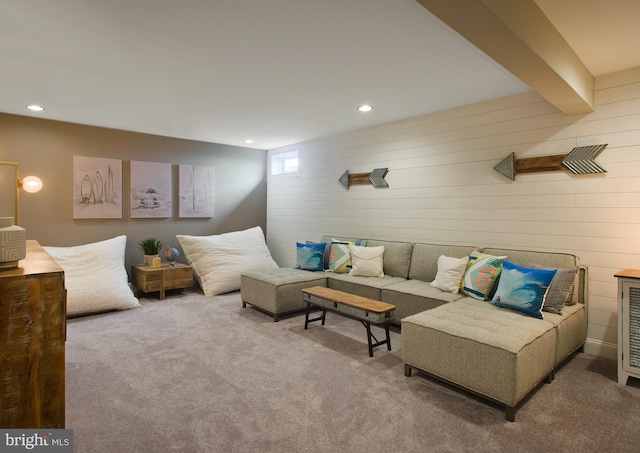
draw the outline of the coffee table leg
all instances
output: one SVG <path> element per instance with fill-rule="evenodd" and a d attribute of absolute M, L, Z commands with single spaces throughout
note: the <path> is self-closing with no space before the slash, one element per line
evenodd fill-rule
<path fill-rule="evenodd" d="M 370 323 L 367 321 L 363 321 L 363 325 L 364 323 L 367 331 L 367 333 L 369 356 L 373 358 L 373 353 L 372 336 L 371 332 Z"/>
<path fill-rule="evenodd" d="M 386 340 L 388 348 L 388 351 L 391 351 L 391 347 L 389 329 L 389 322 L 386 322 L 385 325 L 386 336 Z"/>
<path fill-rule="evenodd" d="M 314 322 L 318 321 L 322 321 L 322 325 L 326 324 L 325 323 L 325 319 L 326 311 L 323 307 L 322 312 L 322 314 L 316 317 L 312 318 L 310 318 L 311 311 L 312 305 L 316 305 L 309 301 L 305 300 L 306 304 L 307 302 L 305 317 L 305 325 L 304 330 L 308 329 L 308 324 Z"/>
<path fill-rule="evenodd" d="M 305 324 L 304 329 L 307 330 L 309 321 L 310 305 L 311 305 L 308 301 L 307 303 L 305 319 Z"/>
<path fill-rule="evenodd" d="M 369 356 L 373 358 L 373 348 L 386 344 L 389 351 L 391 351 L 391 347 L 389 327 L 390 323 L 385 321 L 384 325 L 386 336 L 386 340 L 380 342 L 371 331 L 370 321 L 360 320 L 365 327 L 367 331 L 367 336 L 369 351 Z M 373 343 L 372 339 L 376 341 Z"/>

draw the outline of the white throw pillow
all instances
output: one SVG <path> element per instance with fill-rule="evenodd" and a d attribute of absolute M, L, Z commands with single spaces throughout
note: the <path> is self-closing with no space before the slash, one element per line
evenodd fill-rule
<path fill-rule="evenodd" d="M 209 236 L 196 236 L 180 235 L 176 236 L 182 247 L 188 261 L 192 266 L 197 280 L 206 296 L 210 296 L 240 290 L 241 273 L 253 270 L 270 269 L 279 267 L 272 257 L 267 247 L 262 229 L 258 226 L 246 230 Z"/>
<path fill-rule="evenodd" d="M 352 265 L 349 275 L 354 276 L 380 277 L 384 277 L 383 265 L 384 246 L 373 247 L 353 246 L 350 249 Z"/>
<path fill-rule="evenodd" d="M 456 295 L 460 289 L 460 284 L 468 263 L 469 257 L 457 258 L 441 255 L 438 259 L 437 263 L 438 269 L 436 276 L 433 282 L 431 282 L 431 286 Z"/>
<path fill-rule="evenodd" d="M 77 246 L 63 247 L 43 246 L 44 250 L 58 263 L 65 273 L 65 286 L 67 290 L 67 315 L 70 316 L 102 312 L 112 310 L 123 310 L 139 307 L 139 301 L 134 295 L 128 283 L 128 277 L 125 267 L 126 236 L 122 235 L 111 239 Z"/>

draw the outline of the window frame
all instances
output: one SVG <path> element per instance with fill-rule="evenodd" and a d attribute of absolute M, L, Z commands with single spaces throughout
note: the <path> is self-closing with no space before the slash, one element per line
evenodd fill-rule
<path fill-rule="evenodd" d="M 274 152 L 268 155 L 268 174 L 269 178 L 283 178 L 300 177 L 300 157 L 298 149 L 292 149 Z M 298 160 L 294 171 L 285 171 L 286 164 L 287 160 L 294 159 Z M 274 174 L 274 170 L 279 171 Z"/>

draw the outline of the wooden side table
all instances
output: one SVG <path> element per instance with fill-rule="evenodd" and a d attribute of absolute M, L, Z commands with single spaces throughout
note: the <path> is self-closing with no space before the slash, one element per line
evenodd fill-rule
<path fill-rule="evenodd" d="M 132 266 L 132 283 L 138 288 L 138 293 L 142 292 L 146 293 L 155 292 L 159 292 L 159 300 L 165 299 L 166 290 L 187 288 L 193 286 L 193 271 L 191 266 L 184 264 L 176 263 L 174 267 L 164 263 L 160 268 L 156 268 L 146 265 L 136 265 Z"/>

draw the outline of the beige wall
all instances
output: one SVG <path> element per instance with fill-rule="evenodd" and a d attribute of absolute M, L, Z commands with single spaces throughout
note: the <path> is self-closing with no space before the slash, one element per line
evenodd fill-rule
<path fill-rule="evenodd" d="M 264 151 L 136 133 L 12 115 L 0 114 L 0 161 L 19 162 L 21 177 L 34 173 L 44 181 L 44 188 L 37 194 L 20 193 L 20 223 L 27 231 L 27 238 L 38 240 L 41 244 L 59 246 L 76 245 L 105 239 L 123 234 L 127 235 L 126 269 L 142 260 L 142 254 L 135 246 L 143 237 L 156 236 L 167 245 L 178 247 L 175 234 L 208 235 L 243 229 L 258 225 L 266 229 L 266 160 Z M 72 204 L 73 155 L 121 159 L 123 164 L 124 219 L 98 220 L 74 220 Z M 130 160 L 168 163 L 173 164 L 173 217 L 166 219 L 131 219 L 128 200 L 129 164 Z M 177 164 L 208 166 L 215 168 L 214 217 L 210 219 L 177 219 Z M 0 166 L 0 216 L 13 216 L 12 184 L 13 169 Z"/>
<path fill-rule="evenodd" d="M 538 95 L 531 92 L 307 142 L 280 150 L 299 149 L 301 172 L 298 178 L 273 178 L 268 180 L 268 244 L 279 265 L 290 266 L 295 262 L 295 241 L 319 240 L 323 234 L 389 239 L 569 252 L 578 255 L 589 268 L 589 322 L 587 352 L 616 358 L 617 328 L 616 282 L 613 275 L 620 268 L 640 268 L 640 68 L 596 78 L 596 111 L 590 114 L 566 116 Z M 513 183 L 492 169 L 512 151 L 519 158 L 569 153 L 574 146 L 609 143 L 596 161 L 609 172 L 601 175 L 573 176 L 565 171 L 519 175 Z M 369 172 L 378 167 L 388 167 L 388 189 L 375 189 L 370 186 L 352 186 L 348 192 L 337 181 L 346 169 L 353 173 Z"/>

